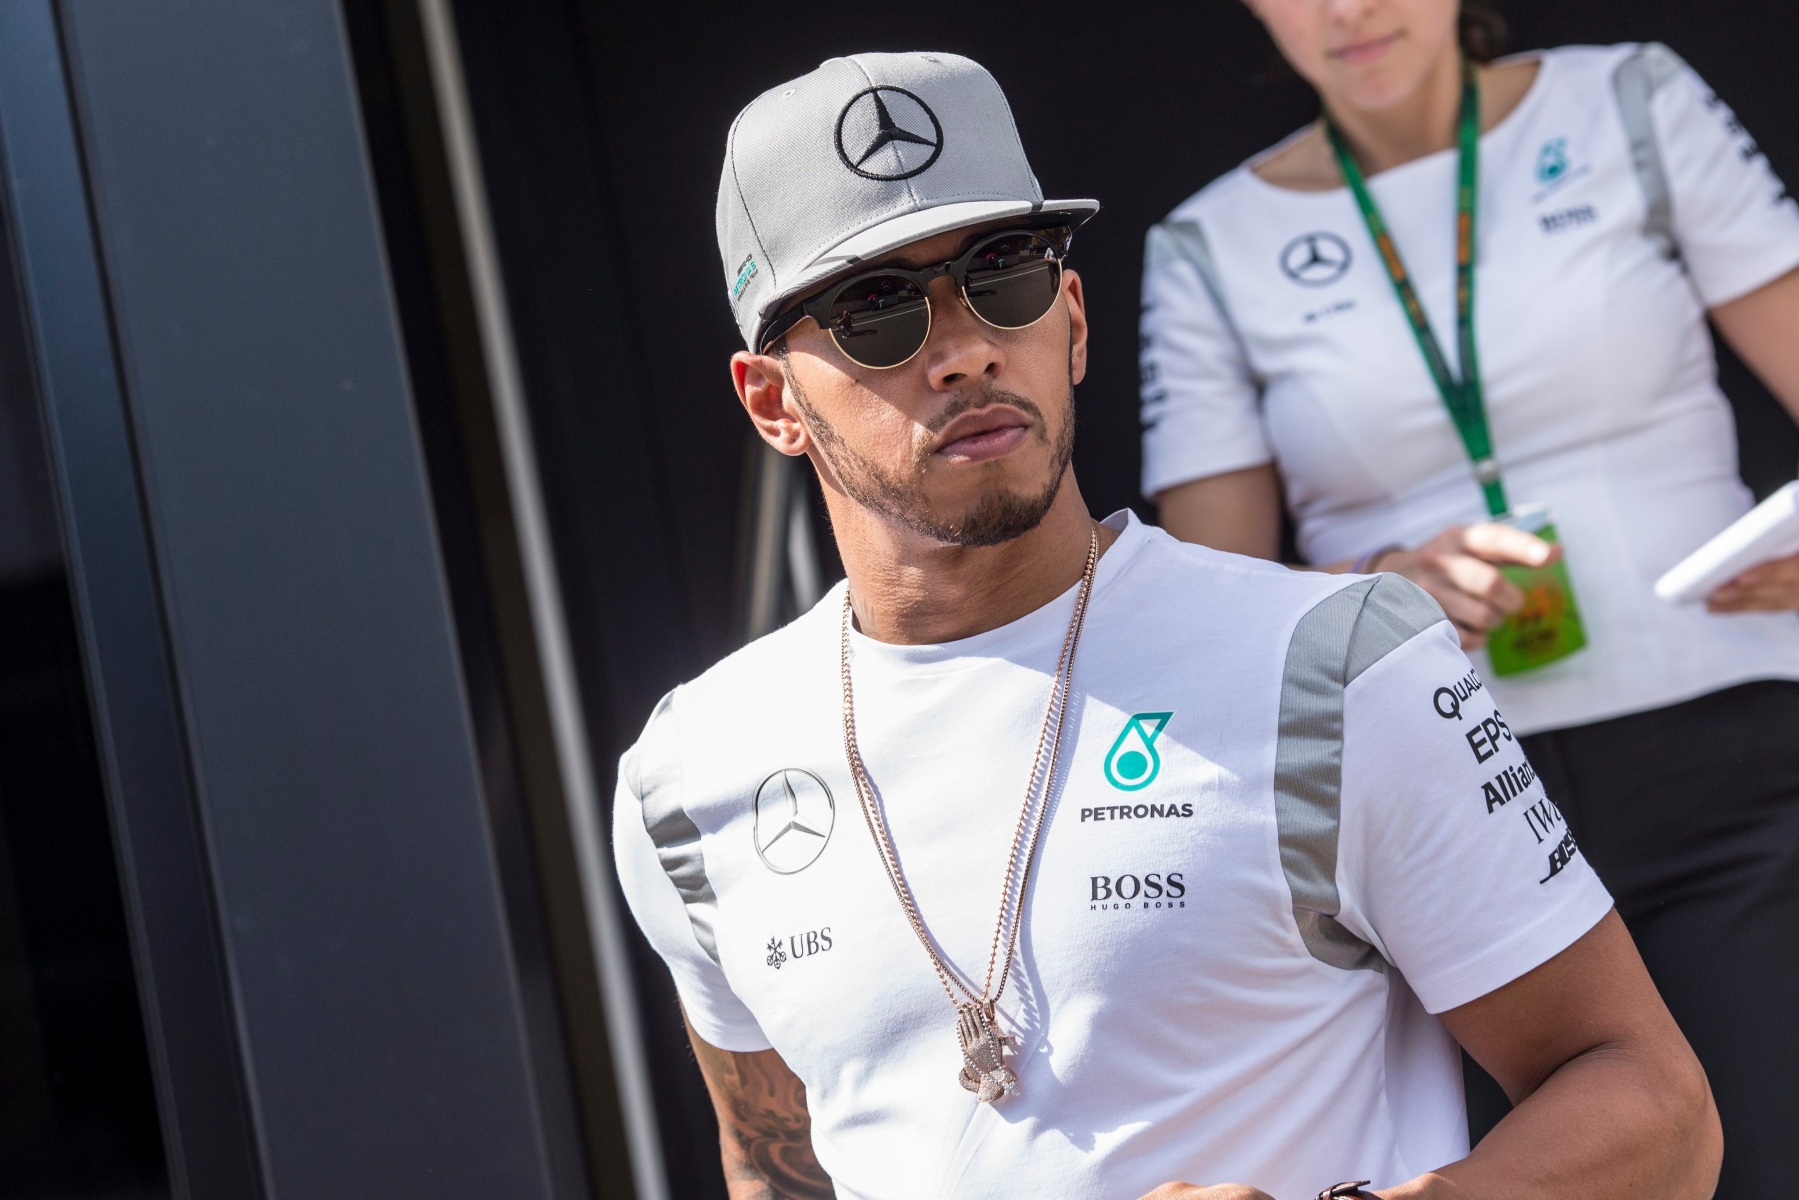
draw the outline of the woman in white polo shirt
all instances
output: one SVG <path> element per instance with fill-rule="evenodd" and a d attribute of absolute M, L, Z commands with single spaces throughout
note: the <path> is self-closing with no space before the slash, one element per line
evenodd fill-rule
<path fill-rule="evenodd" d="M 1799 1175 L 1799 1088 L 1799 718 L 1799 557 L 1757 567 L 1698 606 L 1672 607 L 1652 595 L 1656 578 L 1747 510 L 1730 408 L 1717 386 L 1707 315 L 1786 406 L 1799 415 L 1799 210 L 1727 107 L 1665 46 L 1569 47 L 1490 63 L 1498 21 L 1448 0 L 1249 0 L 1291 65 L 1321 93 L 1323 117 L 1186 201 L 1149 234 L 1143 296 L 1144 489 L 1175 536 L 1223 549 L 1277 558 L 1283 497 L 1304 559 L 1326 571 L 1398 571 L 1429 590 L 1459 627 L 1489 686 L 1618 901 L 1665 996 L 1709 1069 L 1727 1135 L 1722 1197 L 1772 1195 Z M 1498 570 L 1505 566 L 1538 568 L 1524 592 Z"/>

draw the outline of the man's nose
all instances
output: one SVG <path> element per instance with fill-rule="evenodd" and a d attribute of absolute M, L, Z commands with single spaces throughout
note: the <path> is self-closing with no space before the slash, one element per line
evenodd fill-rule
<path fill-rule="evenodd" d="M 953 279 L 947 276 L 931 281 L 932 326 L 929 338 L 921 353 L 931 386 L 937 390 L 947 390 L 974 380 L 998 374 L 1004 363 L 1004 352 L 994 339 L 994 329 L 978 318 L 964 303 Z"/>

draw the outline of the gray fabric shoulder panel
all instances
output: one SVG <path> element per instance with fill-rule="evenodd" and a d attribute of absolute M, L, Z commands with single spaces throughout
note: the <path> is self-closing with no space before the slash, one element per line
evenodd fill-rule
<path fill-rule="evenodd" d="M 1381 574 L 1376 576 L 1363 604 L 1347 646 L 1344 686 L 1353 682 L 1367 669 L 1418 634 L 1445 620 L 1446 616 L 1439 604 L 1423 589 L 1397 574 Z"/>
<path fill-rule="evenodd" d="M 1336 881 L 1340 802 L 1343 700 L 1349 645 L 1363 604 L 1376 581 L 1371 579 L 1349 585 L 1320 602 L 1297 623 L 1289 645 L 1282 681 L 1274 787 L 1280 856 L 1296 920 L 1304 943 L 1316 959 L 1342 969 L 1383 969 L 1379 955 L 1335 920 L 1341 909 Z"/>
<path fill-rule="evenodd" d="M 1675 235 L 1671 190 L 1656 134 L 1651 108 L 1654 93 L 1686 65 L 1671 49 L 1661 43 L 1646 43 L 1624 59 L 1614 71 L 1613 84 L 1621 119 L 1625 129 L 1634 170 L 1645 200 L 1644 232 L 1667 259 L 1679 258 L 1679 248 Z"/>
<path fill-rule="evenodd" d="M 1654 89 L 1658 89 L 1687 66 L 1684 60 L 1668 46 L 1659 42 L 1644 43 L 1639 52 L 1648 62 Z"/>
<path fill-rule="evenodd" d="M 1170 219 L 1151 227 L 1147 240 L 1147 252 L 1151 262 L 1181 259 L 1191 263 L 1222 312 L 1229 314 L 1223 302 L 1219 279 L 1207 238 L 1197 221 Z"/>
<path fill-rule="evenodd" d="M 679 748 L 673 708 L 674 695 L 672 691 L 658 703 L 638 745 L 632 751 L 626 780 L 640 799 L 645 826 L 664 870 L 682 898 L 698 944 L 715 964 L 719 963 L 715 932 L 718 900 L 707 873 L 699 830 L 682 804 Z"/>
<path fill-rule="evenodd" d="M 1226 301 L 1219 275 L 1204 231 L 1196 221 L 1171 219 L 1152 226 L 1146 236 L 1146 265 L 1155 265 L 1168 261 L 1185 261 L 1192 265 L 1237 345 L 1247 369 L 1249 361 L 1246 347 Z"/>
<path fill-rule="evenodd" d="M 1282 681 L 1274 787 L 1280 856 L 1296 920 L 1304 943 L 1316 959 L 1342 969 L 1385 970 L 1380 954 L 1337 921 L 1341 906 L 1336 880 L 1340 818 L 1344 688 L 1396 648 L 1445 618 L 1430 596 L 1399 576 L 1381 575 L 1346 586 L 1319 603 L 1297 623 L 1290 642 Z"/>

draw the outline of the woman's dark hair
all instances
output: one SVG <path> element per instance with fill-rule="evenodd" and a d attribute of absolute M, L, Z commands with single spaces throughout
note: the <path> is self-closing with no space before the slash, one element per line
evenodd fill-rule
<path fill-rule="evenodd" d="M 1459 41 L 1464 55 L 1471 61 L 1485 64 L 1506 51 L 1509 38 L 1509 30 L 1503 17 L 1481 0 L 1462 0 L 1458 20 Z"/>

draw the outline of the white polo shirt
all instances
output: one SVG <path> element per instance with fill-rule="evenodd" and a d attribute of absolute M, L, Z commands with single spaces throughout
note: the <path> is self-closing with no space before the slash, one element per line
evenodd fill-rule
<path fill-rule="evenodd" d="M 989 1107 L 961 1088 L 954 1012 L 889 887 L 844 759 L 838 662 L 841 585 L 800 620 L 744 649 L 665 698 L 621 766 L 614 829 L 619 874 L 635 918 L 672 971 L 689 1018 L 702 1039 L 733 1051 L 774 1048 L 806 1085 L 815 1153 L 843 1197 L 1131 1198 L 1169 1180 L 1249 1182 L 1279 1196 L 1306 1196 L 1347 1177 L 1391 1185 L 1467 1153 L 1458 1051 L 1433 1014 L 1467 1003 L 1545 962 L 1593 926 L 1611 907 L 1433 601 L 1402 578 L 1310 575 L 1181 543 L 1120 513 L 1121 537 L 1101 559 L 1074 675 L 1067 734 L 1001 1021 L 1023 1041 L 1014 1063 L 1022 1094 Z M 954 644 L 903 647 L 854 638 L 853 667 L 861 749 L 925 923 L 948 959 L 977 978 L 986 966 L 1009 844 L 1075 589 L 1016 622 Z"/>
<path fill-rule="evenodd" d="M 1511 503 L 1546 502 L 1555 517 L 1590 646 L 1555 665 L 1490 683 L 1516 730 L 1526 734 L 1654 708 L 1755 678 L 1799 678 L 1799 621 L 1791 613 L 1717 616 L 1660 602 L 1651 591 L 1656 578 L 1747 510 L 1752 498 L 1738 477 L 1734 418 L 1718 386 L 1705 310 L 1748 293 L 1799 266 L 1799 210 L 1727 107 L 1665 47 L 1622 46 L 1552 49 L 1520 106 L 1481 138 L 1475 325 L 1490 425 Z M 1268 184 L 1245 165 L 1198 192 L 1150 234 L 1143 289 L 1144 492 L 1269 462 L 1277 463 L 1303 555 L 1315 564 L 1351 558 L 1389 543 L 1417 545 L 1451 525 L 1487 519 L 1470 464 L 1348 190 L 1302 193 Z M 1454 363 L 1454 217 L 1457 153 L 1450 149 L 1377 174 L 1369 181 L 1439 339 Z M 1648 95 L 1639 139 L 1661 162 L 1678 259 L 1652 236 L 1651 203 L 1632 155 L 1632 96 Z M 1218 295 L 1205 285 L 1192 240 L 1196 232 Z"/>

